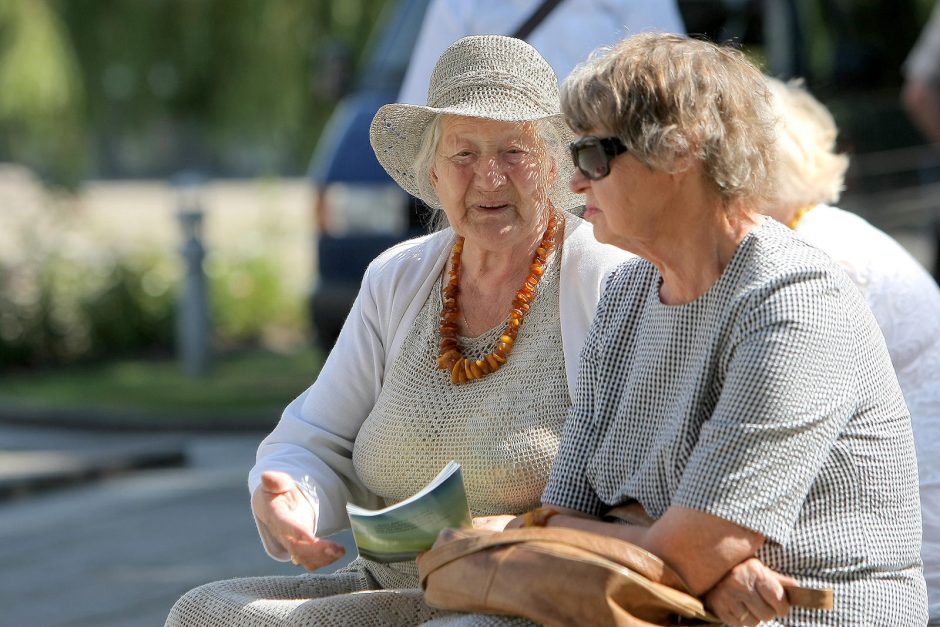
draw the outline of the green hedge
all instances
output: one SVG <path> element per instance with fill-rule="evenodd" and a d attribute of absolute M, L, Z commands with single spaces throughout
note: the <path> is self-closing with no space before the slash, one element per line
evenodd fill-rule
<path fill-rule="evenodd" d="M 0 368 L 46 366 L 131 355 L 169 355 L 173 348 L 174 321 L 182 269 L 173 251 L 152 250 L 129 253 L 103 252 L 81 260 L 59 253 L 0 263 Z M 261 344 L 268 334 L 287 331 L 294 336 L 303 336 L 303 304 L 297 296 L 289 294 L 281 275 L 281 263 L 272 256 L 240 254 L 223 251 L 208 256 L 206 263 L 214 344 L 227 347 Z"/>

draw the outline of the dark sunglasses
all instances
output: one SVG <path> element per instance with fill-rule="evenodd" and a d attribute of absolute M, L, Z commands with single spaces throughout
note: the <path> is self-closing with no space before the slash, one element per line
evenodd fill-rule
<path fill-rule="evenodd" d="M 586 136 L 570 144 L 570 148 L 574 164 L 588 179 L 597 180 L 604 178 L 610 173 L 610 161 L 615 157 L 627 151 L 627 148 L 619 138 L 615 137 L 600 138 L 592 136 Z"/>

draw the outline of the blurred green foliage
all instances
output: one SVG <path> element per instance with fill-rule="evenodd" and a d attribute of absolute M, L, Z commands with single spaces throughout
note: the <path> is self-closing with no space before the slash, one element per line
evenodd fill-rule
<path fill-rule="evenodd" d="M 97 358 L 153 352 L 165 353 L 172 340 L 174 331 L 175 291 L 168 282 L 152 279 L 161 273 L 160 267 L 167 264 L 167 260 L 154 252 L 145 252 L 116 259 L 104 275 L 100 277 L 97 284 L 77 296 L 78 314 L 86 326 L 87 341 L 84 352 L 72 357 Z"/>
<path fill-rule="evenodd" d="M 296 173 L 303 170 L 333 102 L 319 92 L 320 67 L 339 41 L 358 58 L 383 5 L 381 0 L 41 0 L 1 0 L 0 5 L 0 159 L 26 164 L 54 183 L 75 185 L 81 176 L 168 176 L 182 169 L 200 169 L 208 174 L 253 175 L 265 172 Z"/>
<path fill-rule="evenodd" d="M 218 424 L 232 426 L 240 424 L 268 430 L 273 427 L 287 402 L 300 393 L 316 378 L 324 359 L 322 352 L 311 346 L 303 350 L 282 353 L 261 349 L 248 349 L 229 352 L 217 359 L 211 372 L 202 378 L 188 378 L 173 361 L 132 358 L 65 368 L 47 368 L 26 372 L 6 373 L 0 380 L 0 402 L 7 409 L 15 408 L 19 415 L 28 417 L 35 424 L 51 421 L 57 424 L 119 426 L 123 428 L 137 426 L 153 428 L 196 426 L 204 428 Z"/>
<path fill-rule="evenodd" d="M 338 49 L 349 51 L 354 61 L 360 60 L 369 34 L 388 2 L 377 0 L 1 0 L 0 5 L 0 161 L 15 161 L 36 170 L 46 181 L 74 187 L 82 177 L 168 177 L 182 170 L 200 170 L 209 176 L 255 176 L 266 173 L 301 174 L 333 104 L 330 67 Z M 934 0 L 856 0 L 793 0 L 803 29 L 800 62 L 812 88 L 821 96 L 900 83 L 899 68 Z M 760 1 L 679 0 L 686 15 L 720 13 L 733 6 L 753 17 Z"/>
<path fill-rule="evenodd" d="M 83 263 L 68 254 L 49 254 L 41 257 L 33 256 L 17 263 L 0 266 L 0 368 L 29 367 L 64 364 L 114 356 L 152 352 L 167 354 L 171 348 L 175 297 L 168 282 L 154 288 L 152 275 L 169 261 L 154 252 L 120 256 L 105 252 L 89 263 Z"/>
<path fill-rule="evenodd" d="M 256 345 L 263 342 L 266 334 L 273 330 L 299 329 L 304 327 L 305 320 L 303 299 L 299 300 L 284 287 L 285 270 L 275 256 L 260 253 L 246 254 L 223 251 L 212 256 L 207 263 L 211 308 L 213 315 L 213 327 L 218 343 L 227 346 Z"/>
<path fill-rule="evenodd" d="M 804 33 L 801 53 L 805 73 L 809 76 L 817 94 L 826 95 L 840 91 L 867 91 L 899 86 L 902 78 L 901 67 L 928 16 L 934 0 L 855 0 L 848 2 L 837 0 L 797 0 L 801 17 L 801 27 Z"/>
<path fill-rule="evenodd" d="M 34 164 L 49 164 L 43 170 L 58 181 L 74 183 L 87 164 L 88 135 L 84 126 L 84 102 L 86 98 L 77 57 L 67 28 L 60 16 L 46 0 L 3 0 L 0 4 L 0 158 Z"/>
<path fill-rule="evenodd" d="M 108 257 L 98 270 L 58 255 L 46 256 L 38 265 L 24 264 L 13 267 L 0 265 L 0 369 L 57 365 L 134 355 L 170 356 L 173 349 L 174 320 L 179 272 L 166 252 L 149 251 Z M 302 306 L 287 290 L 281 265 L 271 256 L 222 255 L 210 258 L 209 286 L 213 323 L 213 340 L 220 349 L 260 344 L 273 332 L 286 331 L 296 338 L 302 325 Z"/>
<path fill-rule="evenodd" d="M 67 247 L 62 251 L 27 256 L 15 262 L 0 262 L 0 370 L 54 366 L 140 355 L 167 357 L 173 352 L 174 324 L 181 270 L 173 251 L 154 249 L 127 253 L 108 250 L 85 251 L 79 254 Z M 207 258 L 210 303 L 213 314 L 213 341 L 219 349 L 261 345 L 274 332 L 288 330 L 294 337 L 303 325 L 302 302 L 298 302 L 286 284 L 283 265 L 275 256 L 224 251 Z"/>

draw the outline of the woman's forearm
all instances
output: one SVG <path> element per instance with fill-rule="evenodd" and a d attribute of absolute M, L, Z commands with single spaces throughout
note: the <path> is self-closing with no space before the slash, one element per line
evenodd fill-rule
<path fill-rule="evenodd" d="M 736 565 L 753 556 L 763 543 L 763 536 L 755 532 L 710 514 L 682 507 L 672 507 L 650 527 L 609 523 L 558 508 L 562 512 L 546 521 L 548 525 L 577 529 L 610 536 L 635 544 L 659 557 L 685 581 L 691 593 L 699 595 L 712 588 Z"/>

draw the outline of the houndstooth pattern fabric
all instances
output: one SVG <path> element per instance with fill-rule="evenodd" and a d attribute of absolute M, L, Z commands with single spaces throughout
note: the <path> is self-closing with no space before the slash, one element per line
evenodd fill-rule
<path fill-rule="evenodd" d="M 241 627 L 254 626 L 277 627 L 345 627 L 349 626 L 378 627 L 412 626 L 448 614 L 424 605 L 421 589 L 384 590 L 362 570 L 348 570 L 330 574 L 309 574 L 297 576 L 256 577 L 226 580 L 200 586 L 188 592 L 173 606 L 166 622 L 166 627 Z"/>
<path fill-rule="evenodd" d="M 400 355 L 389 370 L 377 403 L 357 435 L 353 458 L 357 474 L 370 491 L 392 504 L 410 496 L 431 480 L 450 459 L 460 461 L 473 516 L 521 513 L 538 506 L 571 403 L 562 351 L 559 310 L 560 253 L 553 254 L 538 289 L 538 295 L 522 325 L 508 362 L 494 373 L 466 385 L 452 385 L 449 372 L 436 368 L 439 338 L 438 321 L 442 306 L 440 290 L 433 290 L 403 344 Z M 416 587 L 418 583 L 414 561 L 387 565 L 362 560 L 365 568 L 385 587 Z M 492 350 L 504 328 L 504 323 L 475 338 L 460 338 L 464 354 L 479 358 Z"/>
<path fill-rule="evenodd" d="M 472 515 L 518 514 L 538 506 L 571 404 L 562 349 L 559 313 L 560 247 L 552 255 L 507 363 L 498 371 L 472 383 L 454 387 L 447 372 L 436 369 L 439 315 L 442 307 L 440 290 L 432 290 L 386 377 L 377 404 L 361 428 L 354 450 L 354 466 L 366 486 L 391 504 L 410 496 L 432 479 L 451 458 L 461 462 Z M 193 589 L 175 603 L 165 627 L 202 626 L 215 627 L 397 625 L 437 624 L 515 627 L 532 623 L 509 617 L 454 614 L 430 608 L 424 603 L 414 561 L 386 565 L 359 558 L 335 574 L 312 574 L 290 577 L 258 577 L 215 582 Z M 464 354 L 481 356 L 492 350 L 503 324 L 475 338 L 461 338 Z"/>
<path fill-rule="evenodd" d="M 780 625 L 916 625 L 927 621 L 924 581 L 918 556 L 920 533 L 916 464 L 909 417 L 876 321 L 850 280 L 824 254 L 795 238 L 786 228 L 767 220 L 745 237 L 719 281 L 699 299 L 682 306 L 665 306 L 659 301 L 660 274 L 642 258 L 625 263 L 610 279 L 582 355 L 579 388 L 543 501 L 599 515 L 609 506 L 634 498 L 656 519 L 673 505 L 707 512 L 763 534 L 768 540 L 757 555 L 769 566 L 809 585 L 834 587 L 836 607 L 833 612 L 793 609 Z"/>

